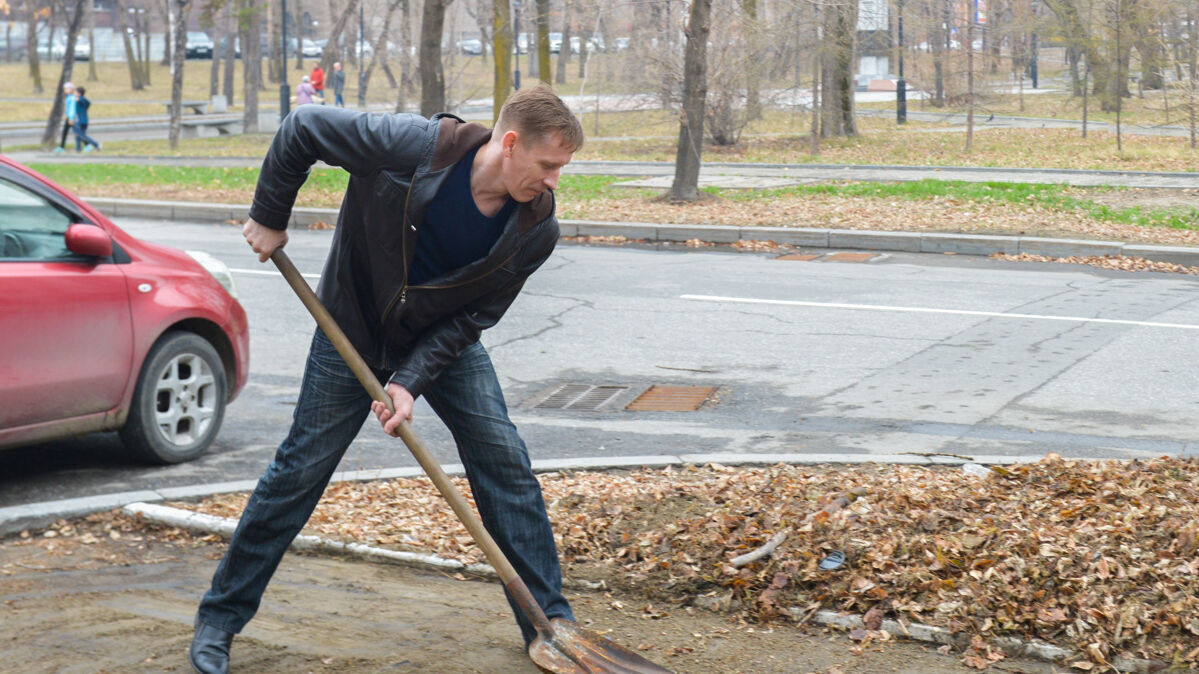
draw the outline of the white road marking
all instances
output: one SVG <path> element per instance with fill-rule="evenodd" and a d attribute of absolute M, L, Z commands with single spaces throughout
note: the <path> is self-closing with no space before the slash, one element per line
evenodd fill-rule
<path fill-rule="evenodd" d="M 1199 325 L 1086 317 L 1062 316 L 949 309 L 877 305 L 780 300 L 699 295 L 681 295 L 680 299 L 710 302 L 776 305 L 855 310 L 961 315 L 1008 319 L 1025 319 L 1127 325 L 1143 327 L 1170 328 L 1193 330 L 1199 330 Z"/>

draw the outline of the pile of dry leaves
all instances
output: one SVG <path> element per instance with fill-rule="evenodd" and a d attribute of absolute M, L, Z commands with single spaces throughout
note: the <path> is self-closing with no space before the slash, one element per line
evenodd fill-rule
<path fill-rule="evenodd" d="M 647 593 L 655 600 L 724 605 L 751 620 L 766 621 L 819 607 L 941 626 L 974 638 L 973 655 L 990 653 L 985 640 L 1001 636 L 1043 640 L 1087 654 L 1072 665 L 1083 670 L 1104 666 L 1119 655 L 1193 667 L 1199 662 L 1199 462 L 1171 458 L 1133 462 L 1065 460 L 1052 456 L 1037 464 L 996 467 L 983 479 L 957 468 L 908 466 L 730 468 L 718 465 L 618 473 L 555 473 L 541 476 L 568 576 L 588 577 Z M 310 524 L 316 532 L 384 545 L 414 546 L 472 563 L 482 557 L 426 479 L 334 485 Z M 179 504 L 214 514 L 237 516 L 245 496 L 223 496 L 202 504 Z M 771 554 L 738 569 L 731 560 L 767 543 L 784 528 L 791 531 Z M 837 569 L 821 570 L 820 562 L 838 551 L 846 560 Z M 851 492 L 862 495 L 841 508 L 823 506 Z"/>

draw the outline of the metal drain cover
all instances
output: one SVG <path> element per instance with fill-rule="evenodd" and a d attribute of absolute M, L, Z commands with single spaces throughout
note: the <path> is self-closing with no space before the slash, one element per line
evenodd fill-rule
<path fill-rule="evenodd" d="M 562 385 L 543 401 L 535 406 L 535 409 L 568 409 L 575 410 L 596 411 L 624 391 L 628 390 L 628 386 L 610 385 L 595 385 L 574 383 Z"/>
<path fill-rule="evenodd" d="M 696 411 L 716 391 L 716 387 L 690 386 L 671 386 L 653 385 L 625 408 L 634 411 Z"/>

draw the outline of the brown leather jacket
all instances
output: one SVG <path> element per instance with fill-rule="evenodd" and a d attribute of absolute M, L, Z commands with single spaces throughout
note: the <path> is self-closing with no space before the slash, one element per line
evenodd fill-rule
<path fill-rule="evenodd" d="M 491 129 L 442 113 L 430 119 L 408 114 L 373 114 L 319 106 L 299 106 L 285 118 L 264 161 L 249 216 L 266 227 L 285 229 L 298 191 L 316 160 L 345 169 L 352 175 L 340 209 L 334 238 L 317 293 L 367 363 L 376 368 L 395 371 L 391 379 L 418 396 L 430 385 L 444 367 L 480 338 L 481 331 L 496 324 L 521 290 L 527 277 L 551 255 L 559 235 L 552 192 L 548 191 L 515 209 L 489 255 L 424 285 L 410 286 L 406 282 L 425 210 L 458 160 L 490 139 Z"/>

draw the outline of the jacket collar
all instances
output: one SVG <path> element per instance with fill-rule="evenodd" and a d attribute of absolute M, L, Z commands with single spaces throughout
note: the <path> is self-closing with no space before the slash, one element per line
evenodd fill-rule
<path fill-rule="evenodd" d="M 456 116 L 449 113 L 439 113 L 432 118 L 438 122 L 438 134 L 428 171 L 437 172 L 453 165 L 463 158 L 467 153 L 491 140 L 492 130 L 478 123 L 468 123 Z M 525 232 L 551 215 L 554 210 L 554 199 L 551 191 L 541 193 L 529 202 L 521 204 L 518 213 L 518 231 Z"/>

